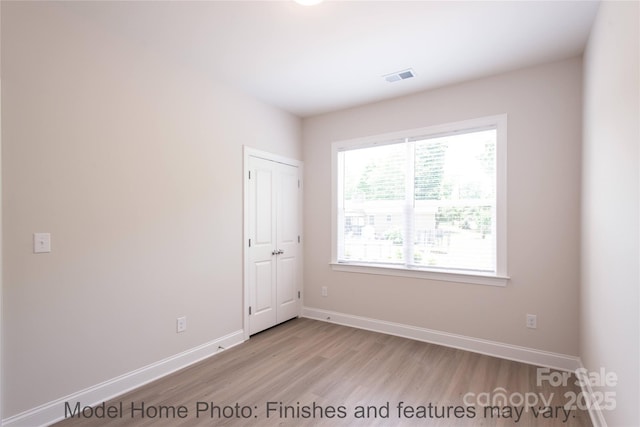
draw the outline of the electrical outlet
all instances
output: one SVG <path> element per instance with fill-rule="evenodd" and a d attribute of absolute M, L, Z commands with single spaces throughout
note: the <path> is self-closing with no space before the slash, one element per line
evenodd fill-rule
<path fill-rule="evenodd" d="M 33 233 L 33 253 L 46 253 L 51 252 L 51 237 L 50 233 Z"/>
<path fill-rule="evenodd" d="M 328 290 L 327 286 L 322 286 L 321 290 L 321 294 L 323 297 L 327 297 L 328 295 Z"/>
<path fill-rule="evenodd" d="M 526 317 L 526 324 L 527 328 L 536 329 L 537 327 L 537 316 L 533 314 L 527 314 Z"/>
<path fill-rule="evenodd" d="M 177 323 L 176 321 L 177 327 L 177 333 L 180 333 L 186 331 L 187 325 L 186 315 L 181 317 L 177 318 Z"/>

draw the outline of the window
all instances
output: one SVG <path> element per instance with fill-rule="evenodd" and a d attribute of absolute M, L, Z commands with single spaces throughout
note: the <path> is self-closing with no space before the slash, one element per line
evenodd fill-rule
<path fill-rule="evenodd" d="M 504 286 L 506 282 L 506 116 L 502 115 L 370 138 L 333 143 L 334 198 L 333 203 L 333 247 L 332 262 L 334 269 L 369 273 L 398 275 Z"/>

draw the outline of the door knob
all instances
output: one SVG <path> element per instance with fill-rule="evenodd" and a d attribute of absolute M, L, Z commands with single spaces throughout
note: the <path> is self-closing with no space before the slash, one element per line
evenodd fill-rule
<path fill-rule="evenodd" d="M 283 254 L 285 252 L 282 250 L 278 250 L 277 252 L 278 256 L 279 254 Z"/>

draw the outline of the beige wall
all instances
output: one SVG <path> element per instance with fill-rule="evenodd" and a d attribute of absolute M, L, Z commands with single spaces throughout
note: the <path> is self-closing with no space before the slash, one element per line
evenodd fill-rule
<path fill-rule="evenodd" d="M 619 381 L 616 387 L 597 388 L 597 392 L 612 391 L 616 393 L 617 408 L 614 412 L 605 411 L 604 416 L 609 426 L 640 426 L 640 416 L 638 412 L 640 363 L 639 340 L 639 301 L 640 271 L 639 227 L 640 211 L 639 159 L 640 129 L 639 7 L 637 2 L 602 2 L 585 55 L 584 105 L 583 194 L 582 276 L 581 301 L 581 357 L 588 370 L 597 371 L 601 368 L 617 374 Z"/>
<path fill-rule="evenodd" d="M 582 63 L 580 57 L 565 61 L 523 70 L 303 120 L 303 145 L 305 164 L 305 302 L 307 306 L 571 355 L 578 355 L 579 220 Z M 508 113 L 508 272 L 512 279 L 506 288 L 332 271 L 329 265 L 331 250 L 331 163 L 330 146 L 334 141 L 500 114 Z M 525 327 L 525 313 L 538 314 L 538 329 L 532 330 Z M 328 297 L 321 297 L 321 286 L 328 286 Z"/>
<path fill-rule="evenodd" d="M 607 368 L 622 378 L 616 389 L 619 410 L 605 414 L 610 425 L 638 425 L 638 238 L 639 234 L 638 71 L 638 4 L 603 4 L 586 54 L 584 128 L 582 124 L 582 62 L 580 57 L 303 120 L 303 147 L 299 146 L 300 120 L 237 92 L 163 54 L 161 48 L 137 46 L 75 12 L 79 4 L 2 3 L 1 32 L 2 243 L 4 247 L 2 283 L 2 414 L 5 418 L 242 329 L 242 144 L 305 161 L 305 305 L 581 357 L 589 369 Z M 330 270 L 330 145 L 333 141 L 456 121 L 501 113 L 509 114 L 508 202 L 509 284 L 505 288 L 338 272 Z M 52 254 L 32 255 L 32 232 L 52 232 Z M 580 186 L 582 129 L 585 137 L 583 162 L 582 291 L 580 283 Z M 186 334 L 175 334 L 175 317 L 187 314 L 189 327 Z M 538 314 L 538 330 L 525 329 L 525 312 Z M 320 286 L 329 286 L 329 298 L 321 297 Z"/>
<path fill-rule="evenodd" d="M 2 3 L 2 163 L 4 252 L 3 327 L 3 417 L 8 417 L 242 329 L 242 144 L 293 158 L 301 158 L 300 120 L 222 86 L 211 76 L 202 75 L 163 55 L 158 46 L 143 48 L 118 37 L 117 28 L 104 29 L 75 12 L 87 4 Z M 52 253 L 32 255 L 32 232 L 52 233 Z M 177 316 L 188 316 L 188 332 L 175 334 Z"/>

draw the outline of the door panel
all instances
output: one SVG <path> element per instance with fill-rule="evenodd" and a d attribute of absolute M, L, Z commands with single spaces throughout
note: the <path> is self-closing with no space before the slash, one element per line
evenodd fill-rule
<path fill-rule="evenodd" d="M 250 294 L 249 303 L 252 308 L 249 327 L 250 334 L 258 332 L 271 326 L 277 321 L 276 278 L 276 259 L 272 254 L 273 248 L 276 244 L 276 205 L 275 201 L 276 181 L 276 176 L 269 163 L 259 159 L 252 159 L 250 166 L 252 178 L 249 182 L 249 234 L 251 241 L 251 245 L 249 249 L 249 290 Z"/>
<path fill-rule="evenodd" d="M 269 245 L 270 247 L 275 243 L 273 239 L 275 235 L 273 230 L 275 209 L 274 210 L 273 201 L 275 197 L 274 188 L 275 182 L 273 171 L 266 169 L 261 169 L 257 168 L 254 172 L 255 196 L 255 245 Z"/>
<path fill-rule="evenodd" d="M 299 185 L 298 168 L 290 166 L 282 165 L 281 169 L 278 192 L 277 242 L 282 254 L 278 255 L 277 268 L 277 300 L 278 304 L 277 319 L 279 323 L 297 316 L 299 311 L 298 302 L 298 283 L 300 283 L 298 263 L 299 263 L 299 245 L 298 241 L 299 229 L 298 221 L 299 215 Z"/>
<path fill-rule="evenodd" d="M 274 304 L 272 280 L 273 272 L 273 262 L 263 262 L 261 263 L 255 263 L 255 269 L 256 285 L 254 289 L 256 295 L 255 310 L 255 314 L 258 315 L 267 311 L 275 311 L 275 304 Z"/>
<path fill-rule="evenodd" d="M 297 271 L 296 264 L 297 260 L 293 257 L 281 258 L 278 260 L 277 283 L 278 294 L 277 295 L 277 322 L 279 323 L 288 320 L 297 316 L 299 311 L 298 304 L 296 272 Z"/>
<path fill-rule="evenodd" d="M 299 250 L 299 199 L 298 168 L 293 166 L 254 157 L 249 157 L 250 178 L 248 187 L 249 191 L 249 238 L 251 242 L 249 249 L 249 302 L 252 310 L 249 316 L 249 333 L 254 334 L 269 327 L 297 316 L 299 312 L 299 302 L 298 293 L 301 281 Z"/>
<path fill-rule="evenodd" d="M 278 244 L 286 244 L 288 245 L 297 244 L 297 238 L 299 230 L 298 223 L 298 173 L 297 168 L 290 166 L 283 165 L 283 170 L 280 175 L 280 179 L 278 191 Z"/>

